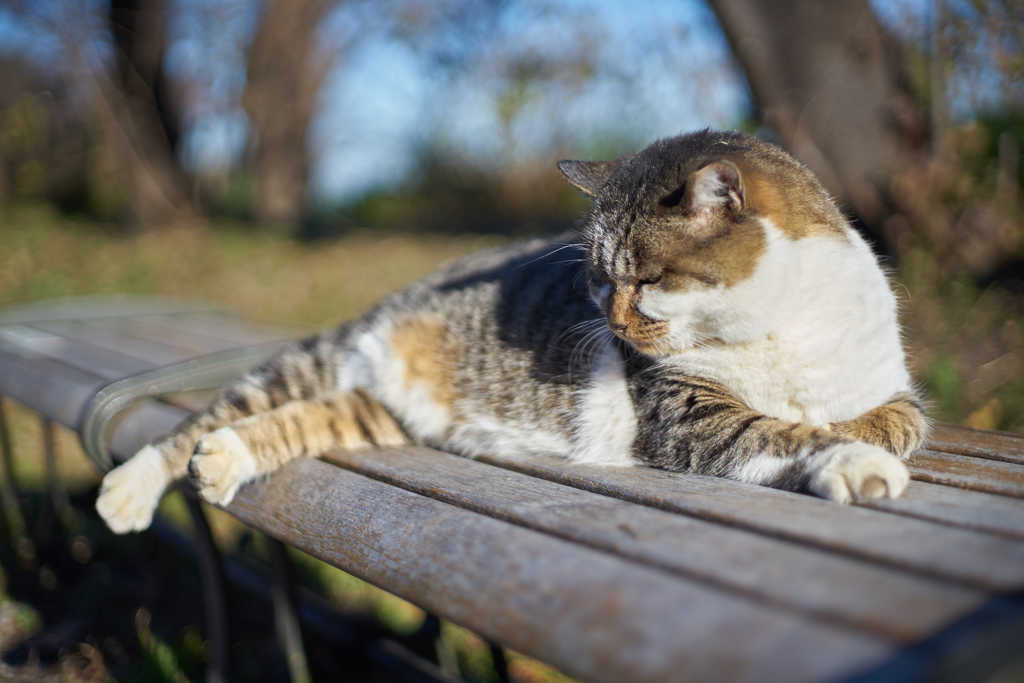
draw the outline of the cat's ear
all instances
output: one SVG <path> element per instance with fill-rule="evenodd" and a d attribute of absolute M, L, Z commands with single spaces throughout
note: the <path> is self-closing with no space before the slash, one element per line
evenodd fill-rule
<path fill-rule="evenodd" d="M 736 165 L 726 160 L 718 160 L 705 165 L 693 174 L 688 182 L 687 209 L 694 213 L 701 213 L 709 210 L 726 209 L 735 215 L 741 211 L 744 206 L 744 191 L 741 173 Z"/>
<path fill-rule="evenodd" d="M 595 196 L 614 170 L 617 162 L 599 161 L 595 162 L 589 161 L 562 160 L 556 165 L 570 183 L 591 197 Z"/>

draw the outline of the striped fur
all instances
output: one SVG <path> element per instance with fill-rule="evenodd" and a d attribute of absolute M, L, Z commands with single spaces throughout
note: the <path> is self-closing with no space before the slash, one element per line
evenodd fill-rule
<path fill-rule="evenodd" d="M 470 256 L 387 298 L 358 320 L 295 344 L 223 391 L 210 407 L 106 476 L 96 508 L 115 532 L 145 528 L 166 484 L 189 474 L 206 500 L 227 505 L 240 486 L 296 457 L 320 455 L 331 448 L 422 443 L 467 455 L 553 453 L 581 462 L 615 465 L 643 464 L 681 472 L 702 473 L 811 493 L 841 502 L 901 494 L 909 475 L 901 461 L 924 440 L 928 424 L 906 371 L 893 297 L 872 253 L 847 223 L 810 172 L 778 148 L 738 134 L 704 132 L 657 142 L 639 154 L 613 162 L 566 162 L 559 166 L 573 183 L 594 197 L 594 206 L 579 236 L 515 245 Z"/>
<path fill-rule="evenodd" d="M 929 427 L 922 402 L 910 393 L 900 393 L 884 404 L 848 421 L 834 423 L 830 426 L 834 433 L 855 440 L 875 445 L 902 458 L 906 458 L 923 443 Z"/>

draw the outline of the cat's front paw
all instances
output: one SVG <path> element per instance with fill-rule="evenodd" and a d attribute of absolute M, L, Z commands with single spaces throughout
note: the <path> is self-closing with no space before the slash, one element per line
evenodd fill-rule
<path fill-rule="evenodd" d="M 152 446 L 145 446 L 128 461 L 113 469 L 104 476 L 96 503 L 96 510 L 112 531 L 119 534 L 147 529 L 150 524 L 155 510 L 168 483 L 168 477 L 160 451 Z"/>
<path fill-rule="evenodd" d="M 808 487 L 811 492 L 823 498 L 842 503 L 856 502 L 885 497 L 895 498 L 902 494 L 909 481 L 909 471 L 900 459 L 879 447 L 859 442 L 853 442 L 832 446 L 814 458 Z"/>
<path fill-rule="evenodd" d="M 189 463 L 189 470 L 193 483 L 200 494 L 208 502 L 223 506 L 230 503 L 240 486 L 255 477 L 258 472 L 256 462 L 250 450 L 235 430 L 230 427 L 223 427 L 201 438 L 197 444 L 193 455 Z"/>

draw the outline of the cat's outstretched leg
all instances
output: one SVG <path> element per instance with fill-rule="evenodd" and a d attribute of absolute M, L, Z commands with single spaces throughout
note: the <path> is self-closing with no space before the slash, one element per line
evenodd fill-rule
<path fill-rule="evenodd" d="M 401 427 L 379 403 L 359 389 L 337 396 L 289 402 L 273 410 L 252 415 L 203 436 L 198 442 L 189 465 L 190 474 L 197 489 L 208 502 L 224 506 L 230 502 L 241 485 L 273 470 L 296 457 L 321 455 L 332 447 L 353 448 L 372 446 L 398 446 L 409 442 Z"/>
<path fill-rule="evenodd" d="M 909 481 L 909 472 L 901 460 L 879 446 L 857 441 L 824 428 L 772 418 L 754 411 L 716 385 L 686 377 L 664 377 L 656 390 L 646 393 L 637 403 L 638 419 L 650 424 L 639 431 L 634 447 L 634 456 L 641 461 L 671 470 L 710 474 L 795 491 L 807 491 L 822 497 L 844 503 L 900 495 Z"/>
<path fill-rule="evenodd" d="M 188 418 L 168 436 L 143 448 L 130 459 L 107 473 L 102 482 L 95 508 L 111 530 L 117 533 L 142 530 L 148 527 L 161 496 L 170 483 L 185 476 L 196 443 L 204 435 L 247 416 L 272 409 L 292 400 L 324 395 L 334 390 L 345 328 L 309 338 L 289 346 L 266 363 L 224 389 L 207 409 Z"/>
<path fill-rule="evenodd" d="M 888 402 L 852 420 L 832 424 L 831 428 L 834 433 L 859 441 L 878 446 L 899 457 L 905 459 L 923 443 L 928 431 L 928 422 L 921 402 L 910 393 L 902 393 L 895 396 Z"/>

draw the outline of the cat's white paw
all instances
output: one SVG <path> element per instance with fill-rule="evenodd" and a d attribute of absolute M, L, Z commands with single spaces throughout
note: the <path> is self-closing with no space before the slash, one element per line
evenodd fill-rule
<path fill-rule="evenodd" d="M 192 480 L 202 497 L 209 502 L 223 506 L 229 504 L 240 486 L 252 479 L 258 474 L 257 464 L 250 450 L 232 427 L 223 427 L 202 437 L 197 444 L 189 465 L 189 470 Z"/>
<path fill-rule="evenodd" d="M 895 498 L 902 494 L 910 479 L 909 470 L 900 459 L 879 447 L 858 442 L 833 446 L 815 457 L 808 486 L 811 492 L 821 497 L 843 503 L 855 502 L 885 497 Z"/>
<path fill-rule="evenodd" d="M 150 525 L 155 510 L 168 483 L 168 478 L 161 453 L 155 447 L 147 445 L 126 462 L 113 469 L 104 476 L 95 506 L 97 511 L 112 531 L 119 534 L 146 529 Z"/>

